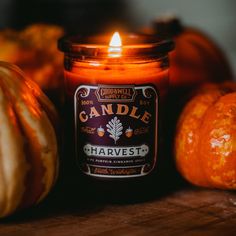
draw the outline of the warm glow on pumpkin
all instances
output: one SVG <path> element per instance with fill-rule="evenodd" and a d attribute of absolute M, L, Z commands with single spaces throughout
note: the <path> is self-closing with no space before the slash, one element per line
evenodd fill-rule
<path fill-rule="evenodd" d="M 192 97 L 186 105 L 179 119 L 176 131 L 175 144 L 175 157 L 177 168 L 184 178 L 190 182 L 198 186 L 223 189 L 234 190 L 236 189 L 236 154 L 234 148 L 236 138 L 235 133 L 236 128 L 235 124 L 236 114 L 235 108 L 236 94 L 236 83 L 232 82 L 226 82 L 223 84 L 207 84 L 200 88 L 196 95 Z"/>
<path fill-rule="evenodd" d="M 0 139 L 1 152 L 0 157 L 0 164 L 1 168 L 0 181 L 1 190 L 0 193 L 0 218 L 10 215 L 16 211 L 36 204 L 46 197 L 55 183 L 58 173 L 58 161 L 57 130 L 58 118 L 56 110 L 50 101 L 33 81 L 29 80 L 27 76 L 18 68 L 12 64 L 0 61 L 0 118 L 1 122 L 0 131 L 1 134 Z"/>

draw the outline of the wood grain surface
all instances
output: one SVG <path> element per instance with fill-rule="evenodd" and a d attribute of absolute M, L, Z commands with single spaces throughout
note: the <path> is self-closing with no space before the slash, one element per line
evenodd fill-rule
<path fill-rule="evenodd" d="M 155 197 L 148 200 L 135 203 L 110 203 L 84 198 L 77 201 L 74 197 L 70 200 L 61 198 L 57 199 L 57 194 L 52 193 L 46 202 L 33 209 L 18 213 L 19 214 L 0 221 L 0 236 L 36 236 L 43 235 L 54 236 L 103 235 L 123 235 L 121 236 L 132 235 L 138 236 L 147 235 L 223 235 L 236 235 L 236 197 L 235 192 L 222 191 L 201 189 L 188 186 L 183 186 L 175 190 Z"/>

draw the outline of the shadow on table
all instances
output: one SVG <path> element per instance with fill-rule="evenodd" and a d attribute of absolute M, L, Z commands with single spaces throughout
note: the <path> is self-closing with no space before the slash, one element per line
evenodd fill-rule
<path fill-rule="evenodd" d="M 143 202 L 151 201 L 162 198 L 175 192 L 181 188 L 188 186 L 180 177 L 173 179 L 173 176 L 170 177 L 157 175 L 158 176 L 151 176 L 149 180 L 144 182 L 136 181 L 125 184 L 121 182 L 117 183 L 111 182 L 99 184 L 96 182 L 87 181 L 80 178 L 82 182 L 78 183 L 72 179 L 73 176 L 69 176 L 72 178 L 60 180 L 48 197 L 40 204 L 32 208 L 21 211 L 14 215 L 2 220 L 2 223 L 7 224 L 30 222 L 37 220 L 41 220 L 53 217 L 59 217 L 67 215 L 76 216 L 86 216 L 100 212 L 108 205 L 114 204 L 118 205 L 133 204 L 137 204 Z"/>

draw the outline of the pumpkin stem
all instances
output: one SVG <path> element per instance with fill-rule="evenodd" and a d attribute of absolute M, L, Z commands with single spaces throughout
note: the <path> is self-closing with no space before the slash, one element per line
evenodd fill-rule
<path fill-rule="evenodd" d="M 161 37 L 166 37 L 171 38 L 181 33 L 184 29 L 180 19 L 173 15 L 169 16 L 163 16 L 156 19 L 153 23 L 153 27 L 156 33 Z"/>

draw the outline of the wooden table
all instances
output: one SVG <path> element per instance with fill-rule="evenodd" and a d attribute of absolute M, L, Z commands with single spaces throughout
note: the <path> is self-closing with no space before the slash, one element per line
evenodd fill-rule
<path fill-rule="evenodd" d="M 118 203 L 108 203 L 88 200 L 75 202 L 74 197 L 70 202 L 70 198 L 58 200 L 55 194 L 52 194 L 50 198 L 36 208 L 22 212 L 10 218 L 2 220 L 0 226 L 0 236 L 37 236 L 41 235 L 56 236 L 101 235 L 123 235 L 121 236 L 132 235 L 138 236 L 147 235 L 214 235 L 220 236 L 236 235 L 236 196 L 234 192 L 211 190 L 202 189 L 184 185 L 174 190 L 148 200 L 137 203 Z"/>

